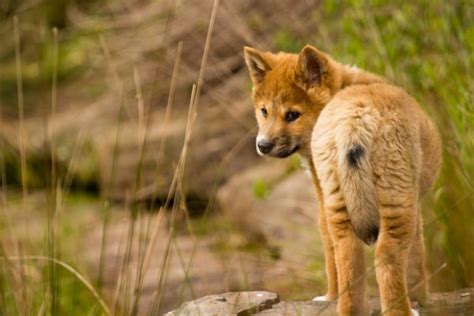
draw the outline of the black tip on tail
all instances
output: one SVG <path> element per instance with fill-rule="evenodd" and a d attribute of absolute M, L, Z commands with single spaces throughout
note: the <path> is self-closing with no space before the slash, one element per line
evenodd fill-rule
<path fill-rule="evenodd" d="M 354 232 L 357 237 L 366 244 L 370 246 L 374 244 L 377 241 L 379 233 L 379 226 L 377 225 L 373 225 L 369 227 L 365 227 L 362 229 L 358 229 L 354 226 Z"/>
<path fill-rule="evenodd" d="M 362 146 L 355 144 L 357 145 L 353 145 L 351 149 L 350 148 L 347 154 L 347 159 L 350 166 L 355 168 L 359 166 L 359 163 L 360 159 L 364 154 L 364 149 Z"/>
<path fill-rule="evenodd" d="M 379 233 L 379 226 L 375 226 L 368 232 L 367 237 L 364 241 L 367 245 L 373 245 L 377 241 Z"/>

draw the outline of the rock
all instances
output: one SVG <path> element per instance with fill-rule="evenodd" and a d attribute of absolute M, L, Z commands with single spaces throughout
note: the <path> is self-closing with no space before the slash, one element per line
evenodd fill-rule
<path fill-rule="evenodd" d="M 272 247 L 277 247 L 280 257 L 290 260 L 293 266 L 304 265 L 308 264 L 310 258 L 322 255 L 321 243 L 317 226 L 317 200 L 308 171 L 300 167 L 295 156 L 289 160 L 268 160 L 235 176 L 218 190 L 217 199 L 220 209 L 235 222 L 243 226 L 245 231 L 249 232 L 256 241 L 262 241 Z M 255 192 L 257 185 L 264 186 L 263 193 Z M 265 195 L 259 197 L 259 193 Z"/>
<path fill-rule="evenodd" d="M 286 302 L 281 302 L 275 305 L 270 309 L 261 312 L 255 315 L 290 316 L 294 315 L 307 316 L 318 315 L 325 316 L 332 316 L 337 315 L 336 310 L 336 304 L 333 302 L 324 303 L 310 302 L 288 302 L 284 301 Z"/>
<path fill-rule="evenodd" d="M 218 316 L 239 315 L 261 315 L 284 316 L 303 315 L 301 316 L 318 315 L 326 316 L 329 315 L 336 315 L 336 307 L 334 302 L 311 302 L 297 301 L 293 302 L 285 301 L 280 301 L 278 294 L 270 292 L 258 291 L 250 292 L 234 292 L 217 295 L 211 295 L 192 301 L 185 303 L 179 308 L 166 314 L 166 316 L 191 315 L 214 315 Z"/>
<path fill-rule="evenodd" d="M 254 146 L 254 133 L 249 132 L 254 128 L 254 118 L 253 109 L 247 96 L 242 95 L 227 102 L 226 107 L 218 106 L 215 100 L 207 96 L 203 96 L 197 110 L 197 116 L 192 132 L 191 140 L 187 153 L 186 166 L 182 179 L 187 196 L 191 199 L 199 199 L 207 203 L 207 199 L 212 195 L 215 184 L 224 181 L 237 172 L 255 163 L 258 158 Z M 172 111 L 167 127 L 163 128 L 163 112 L 155 113 L 153 124 L 150 129 L 146 147 L 141 159 L 136 122 L 125 123 L 123 128 L 128 133 L 122 133 L 116 171 L 109 194 L 116 200 L 124 199 L 128 193 L 129 198 L 136 200 L 143 200 L 154 196 L 162 200 L 167 198 L 183 146 L 187 111 Z M 101 181 L 104 189 L 110 181 L 110 168 L 112 164 L 115 141 L 114 137 L 109 137 L 97 146 L 100 150 L 100 161 L 103 163 Z M 239 91 L 248 74 L 241 72 L 225 83 L 221 88 L 224 93 L 232 94 L 232 89 Z M 134 193 L 135 181 L 140 163 L 142 170 L 140 184 L 136 193 Z M 233 115 L 227 115 L 227 106 L 231 109 Z M 159 152 L 165 138 L 164 149 Z"/>
<path fill-rule="evenodd" d="M 283 316 L 302 315 L 300 316 L 320 315 L 324 316 L 337 315 L 336 308 L 336 302 L 290 301 L 280 301 L 277 293 L 258 292 L 238 292 L 207 296 L 197 300 L 185 303 L 178 309 L 167 314 L 168 315 L 197 315 L 199 310 L 202 315 L 262 315 Z M 414 307 L 424 316 L 433 316 L 448 315 L 452 316 L 473 315 L 474 311 L 474 288 L 444 293 L 434 293 L 425 307 Z M 371 315 L 376 315 L 380 314 L 380 302 L 378 298 L 374 297 L 369 300 L 369 305 L 371 309 Z M 240 301 L 233 307 L 236 297 L 243 298 L 248 298 L 247 300 L 241 299 L 246 303 L 242 304 Z M 265 294 L 260 297 L 256 297 L 260 294 Z M 227 297 L 233 298 L 228 300 Z"/>
<path fill-rule="evenodd" d="M 262 311 L 272 308 L 272 306 L 280 301 L 278 295 L 274 293 L 262 291 L 253 291 L 251 292 L 231 292 L 218 295 L 210 295 L 184 304 L 179 308 L 166 314 L 166 316 L 183 315 L 209 315 L 222 316 L 235 315 L 239 316 L 256 314 Z"/>
<path fill-rule="evenodd" d="M 437 293 L 433 293 L 427 305 L 421 309 L 421 315 L 451 315 L 455 316 L 468 315 L 474 315 L 474 288 L 470 288 L 466 289 L 463 289 L 451 292 Z"/>
<path fill-rule="evenodd" d="M 220 242 L 218 234 L 196 236 L 178 232 L 172 238 L 165 219 L 157 227 L 156 239 L 147 264 L 143 271 L 143 278 L 140 285 L 137 278 L 136 272 L 143 261 L 143 249 L 140 245 L 140 238 L 145 234 L 139 230 L 150 223 L 156 224 L 154 215 L 149 213 L 143 214 L 133 222 L 128 213 L 118 208 L 113 208 L 106 235 L 107 241 L 104 249 L 103 273 L 101 277 L 103 295 L 112 307 L 114 303 L 117 287 L 121 287 L 119 299 L 123 314 L 130 314 L 131 304 L 136 298 L 138 307 L 138 315 L 151 314 L 161 314 L 177 308 L 184 302 L 210 294 L 244 289 L 265 287 L 260 276 L 272 269 L 257 262 L 258 256 L 241 253 L 218 250 Z M 92 279 L 98 279 L 101 256 L 101 244 L 103 236 L 103 226 L 99 224 L 92 226 L 81 246 L 86 255 L 84 260 Z M 133 226 L 135 233 L 128 253 L 125 240 Z M 128 276 L 127 283 L 121 283 L 121 277 L 124 273 Z M 170 248 L 168 253 L 168 242 L 172 241 Z M 165 257 L 168 263 L 164 265 Z"/>

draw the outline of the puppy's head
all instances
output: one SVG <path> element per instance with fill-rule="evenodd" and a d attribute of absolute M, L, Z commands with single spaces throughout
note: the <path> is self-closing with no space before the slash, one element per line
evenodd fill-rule
<path fill-rule="evenodd" d="M 306 155 L 310 152 L 309 147 L 313 127 L 322 109 L 329 101 L 333 94 L 335 77 L 333 64 L 330 57 L 311 46 L 307 45 L 297 54 L 263 52 L 246 46 L 243 51 L 253 85 L 252 93 L 259 130 L 256 140 L 256 146 L 258 154 L 282 158 L 287 157 L 296 152 Z"/>

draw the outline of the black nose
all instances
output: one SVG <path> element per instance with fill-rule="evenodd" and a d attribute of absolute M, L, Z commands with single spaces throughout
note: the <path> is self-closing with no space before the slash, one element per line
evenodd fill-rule
<path fill-rule="evenodd" d="M 261 153 L 266 154 L 270 152 L 273 148 L 275 144 L 271 141 L 265 140 L 261 140 L 257 143 L 258 149 L 259 149 Z"/>

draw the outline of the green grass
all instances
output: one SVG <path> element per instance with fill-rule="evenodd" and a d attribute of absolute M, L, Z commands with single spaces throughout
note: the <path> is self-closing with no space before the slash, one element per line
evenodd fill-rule
<path fill-rule="evenodd" d="M 69 272 L 62 269 L 58 269 L 57 277 L 59 281 L 57 285 L 57 289 L 59 300 L 56 312 L 59 315 L 99 315 L 103 314 L 100 306 L 94 297 L 86 287 L 73 275 Z M 46 311 L 50 309 L 49 301 L 51 300 L 50 293 L 47 291 L 48 285 L 40 281 L 38 277 L 45 268 L 41 269 L 42 263 L 34 263 L 24 265 L 35 275 L 26 278 L 29 293 L 28 308 L 30 312 L 45 310 Z M 4 287 L 5 304 L 2 308 L 2 315 L 15 315 L 24 312 L 20 307 L 16 306 L 14 295 L 7 283 Z"/>
<path fill-rule="evenodd" d="M 17 280 L 18 258 L 10 254 L 6 256 L 3 248 L 0 257 L 0 279 L 1 295 L 5 303 L 0 305 L 0 315 L 14 315 L 26 312 L 25 306 L 31 314 L 42 310 L 46 312 L 52 310 L 51 301 L 51 289 L 49 263 L 43 255 L 48 252 L 46 238 L 47 234 L 46 215 L 47 203 L 43 194 L 37 193 L 30 195 L 25 203 L 17 193 L 10 193 L 8 205 L 2 205 L 3 211 L 0 223 L 3 232 L 9 229 L 16 230 L 16 234 L 8 237 L 3 233 L 3 237 L 8 244 L 11 238 L 15 239 L 25 249 L 29 249 L 22 266 L 25 272 L 24 281 Z M 56 244 L 55 258 L 77 270 L 77 265 L 82 265 L 82 260 L 77 251 L 82 246 L 81 241 L 92 223 L 97 221 L 99 205 L 97 199 L 87 195 L 80 194 L 69 196 L 61 207 L 64 213 L 57 219 Z M 53 264 L 55 275 L 54 290 L 58 300 L 55 307 L 56 314 L 73 315 L 101 315 L 103 311 L 96 298 L 77 275 L 58 264 Z M 24 219 L 18 216 L 25 204 L 28 209 L 28 234 L 20 233 Z M 22 304 L 19 295 L 18 282 L 24 282 L 22 286 L 27 288 L 28 304 Z M 79 270 L 75 273 L 84 273 Z"/>

